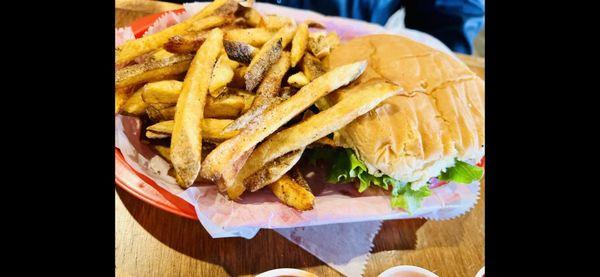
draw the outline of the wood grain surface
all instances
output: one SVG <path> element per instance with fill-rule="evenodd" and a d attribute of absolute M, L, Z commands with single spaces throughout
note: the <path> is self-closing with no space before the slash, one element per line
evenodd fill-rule
<path fill-rule="evenodd" d="M 310 254 L 271 230 L 262 230 L 251 240 L 239 238 L 212 239 L 199 222 L 170 214 L 143 202 L 120 188 L 115 188 L 115 266 L 116 276 L 243 276 L 254 275 L 271 269 L 284 267 L 299 268 L 323 276 L 340 276 L 340 274 Z M 365 276 L 375 276 L 393 266 L 405 264 L 424 267 L 442 276 L 474 276 L 484 264 L 484 204 L 483 197 L 471 212 L 461 217 L 446 221 L 428 221 L 421 219 L 385 221 L 374 242 L 374 249 L 366 267 Z M 116 12 L 115 23 L 117 27 L 126 26 L 139 17 L 167 10 L 178 9 L 179 5 L 165 2 L 133 0 L 117 0 L 115 4 Z M 471 69 L 484 78 L 484 59 L 470 56 L 458 55 Z"/>

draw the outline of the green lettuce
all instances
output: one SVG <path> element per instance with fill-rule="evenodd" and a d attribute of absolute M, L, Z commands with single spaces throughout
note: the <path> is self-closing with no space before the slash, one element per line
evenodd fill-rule
<path fill-rule="evenodd" d="M 484 172 L 483 168 L 478 167 L 474 165 L 471 165 L 465 162 L 459 161 L 457 160 L 453 167 L 449 168 L 438 177 L 439 180 L 447 181 L 462 184 L 469 184 L 482 178 Z"/>
<path fill-rule="evenodd" d="M 310 163 L 315 164 L 317 160 L 325 160 L 331 162 L 331 166 L 328 172 L 327 181 L 330 183 L 342 183 L 352 181 L 356 179 L 360 181 L 358 191 L 362 193 L 372 185 L 379 187 L 386 190 L 392 189 L 391 204 L 393 208 L 401 208 L 412 214 L 416 210 L 419 208 L 424 198 L 430 195 L 430 191 L 426 185 L 418 190 L 413 190 L 409 182 L 403 182 L 386 175 L 377 177 L 368 173 L 366 165 L 359 159 L 352 149 L 318 148 L 320 149 L 312 149 L 306 152 Z"/>

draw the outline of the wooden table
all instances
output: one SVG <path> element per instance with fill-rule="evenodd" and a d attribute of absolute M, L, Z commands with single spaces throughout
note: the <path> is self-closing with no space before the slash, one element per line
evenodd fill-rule
<path fill-rule="evenodd" d="M 117 187 L 115 193 L 115 236 L 115 268 L 117 276 L 203 276 L 252 275 L 276 268 L 287 267 L 303 269 L 321 276 L 338 276 L 341 275 L 310 254 L 271 230 L 262 230 L 251 240 L 240 238 L 212 239 L 199 222 L 170 214 L 143 202 Z M 386 221 L 374 241 L 374 249 L 366 267 L 365 276 L 376 276 L 389 267 L 404 264 L 415 265 L 426 268 L 442 276 L 473 276 L 484 264 L 484 201 L 480 200 L 474 209 L 468 214 L 453 220 L 437 222 L 420 219 L 406 220 Z M 116 27 L 128 26 L 136 18 L 158 12 L 180 8 L 177 4 L 153 1 L 129 0 L 116 0 Z M 483 77 L 484 67 L 483 59 L 464 55 L 459 55 L 472 69 Z"/>

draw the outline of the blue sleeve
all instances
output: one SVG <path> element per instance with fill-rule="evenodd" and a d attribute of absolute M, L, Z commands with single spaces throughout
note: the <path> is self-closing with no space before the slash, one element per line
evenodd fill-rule
<path fill-rule="evenodd" d="M 473 41 L 482 27 L 484 22 L 484 13 L 485 9 L 483 0 L 405 0 L 404 3 L 406 10 L 405 27 L 415 29 L 431 34 L 445 43 L 448 47 L 454 51 L 467 54 L 471 54 L 473 50 Z"/>

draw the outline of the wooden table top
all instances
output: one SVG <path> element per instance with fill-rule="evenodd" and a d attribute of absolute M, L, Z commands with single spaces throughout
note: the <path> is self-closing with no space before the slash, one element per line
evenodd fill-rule
<path fill-rule="evenodd" d="M 271 269 L 286 267 L 302 269 L 321 276 L 341 276 L 338 272 L 329 267 L 315 257 L 273 231 L 263 229 L 251 240 L 239 238 L 212 239 L 199 222 L 174 215 L 149 205 L 117 187 L 115 191 L 115 266 L 116 276 L 225 276 L 254 275 Z M 482 198 L 473 210 L 464 216 L 449 221 L 429 221 L 421 219 L 386 221 L 374 241 L 374 248 L 367 264 L 364 276 L 375 276 L 393 266 L 405 264 L 419 266 L 430 270 L 441 276 L 474 276 L 484 264 L 484 185 L 482 181 Z M 142 0 L 115 0 L 116 10 L 115 23 L 117 27 L 126 26 L 139 17 L 155 13 L 179 8 L 179 4 Z M 484 59 L 476 57 L 459 55 L 474 71 L 484 77 Z"/>

